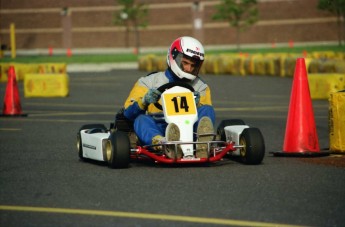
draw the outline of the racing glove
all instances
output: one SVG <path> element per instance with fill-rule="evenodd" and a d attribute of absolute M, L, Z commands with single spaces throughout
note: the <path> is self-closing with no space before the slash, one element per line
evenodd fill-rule
<path fill-rule="evenodd" d="M 142 103 L 146 106 L 152 103 L 156 103 L 160 99 L 161 93 L 161 92 L 156 89 L 151 88 L 145 95 L 142 100 Z"/>
<path fill-rule="evenodd" d="M 200 101 L 200 93 L 197 91 L 195 91 L 193 92 L 194 96 L 196 105 L 198 106 Z"/>

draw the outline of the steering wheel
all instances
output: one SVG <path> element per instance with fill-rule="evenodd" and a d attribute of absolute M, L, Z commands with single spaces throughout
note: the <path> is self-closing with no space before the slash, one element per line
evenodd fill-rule
<path fill-rule="evenodd" d="M 161 92 L 162 93 L 166 90 L 171 88 L 177 86 L 183 87 L 188 89 L 192 92 L 194 92 L 195 91 L 193 87 L 190 85 L 184 82 L 180 82 L 178 81 L 176 82 L 171 82 L 163 85 L 157 88 L 157 90 Z M 155 107 L 159 109 L 160 110 L 162 110 L 162 106 L 159 102 L 155 102 L 157 103 L 154 103 Z"/>

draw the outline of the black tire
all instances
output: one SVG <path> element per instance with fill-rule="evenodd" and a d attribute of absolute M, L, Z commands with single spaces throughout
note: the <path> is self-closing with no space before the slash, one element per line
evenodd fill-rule
<path fill-rule="evenodd" d="M 125 132 L 117 131 L 112 133 L 111 134 L 106 144 L 106 153 L 107 161 L 109 165 L 109 167 L 114 168 L 128 168 L 130 161 L 130 143 L 128 135 Z"/>
<path fill-rule="evenodd" d="M 240 145 L 245 146 L 242 148 L 240 148 L 240 157 L 242 162 L 249 165 L 256 165 L 261 163 L 264 157 L 265 153 L 265 146 L 264 139 L 259 129 L 257 128 L 248 128 L 244 129 L 240 137 Z"/>
<path fill-rule="evenodd" d="M 85 159 L 83 156 L 82 142 L 81 137 L 80 130 L 77 134 L 77 145 L 78 155 L 80 159 L 80 160 L 84 161 Z"/>
<path fill-rule="evenodd" d="M 83 130 L 97 128 L 104 130 L 108 130 L 107 129 L 103 124 L 86 124 L 88 125 L 83 125 L 79 130 L 77 134 L 77 145 L 78 155 L 80 159 L 80 160 L 84 161 L 86 159 L 83 156 L 82 141 L 80 131 Z"/>
<path fill-rule="evenodd" d="M 222 141 L 226 141 L 226 137 L 224 129 L 224 127 L 228 126 L 239 125 L 245 125 L 245 122 L 243 120 L 239 119 L 228 119 L 226 120 L 222 120 L 217 129 L 217 133 L 220 137 L 221 142 Z"/>

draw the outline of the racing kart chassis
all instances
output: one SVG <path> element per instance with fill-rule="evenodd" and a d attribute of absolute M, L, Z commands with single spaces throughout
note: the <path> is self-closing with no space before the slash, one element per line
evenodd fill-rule
<path fill-rule="evenodd" d="M 107 162 L 110 168 L 127 168 L 131 162 L 136 160 L 153 161 L 156 163 L 171 164 L 182 164 L 211 163 L 218 162 L 226 158 L 239 157 L 242 163 L 252 165 L 256 165 L 261 163 L 265 154 L 265 146 L 262 134 L 258 128 L 253 128 L 245 125 L 243 121 L 238 119 L 222 120 L 217 129 L 216 140 L 203 142 L 188 142 L 174 141 L 159 145 L 139 145 L 135 134 L 130 127 L 131 122 L 124 122 L 122 118 L 122 114 L 118 114 L 115 124 L 111 124 L 110 129 L 101 124 L 95 124 L 85 125 L 80 128 L 77 134 L 77 147 L 80 160 L 90 159 Z M 206 143 L 208 147 L 208 158 L 187 157 L 177 158 L 170 158 L 164 154 L 167 145 L 175 145 L 175 154 L 177 151 L 177 146 L 188 144 L 195 145 L 199 143 Z M 156 146 L 162 146 L 161 150 L 153 149 Z"/>
<path fill-rule="evenodd" d="M 261 163 L 265 154 L 265 146 L 263 137 L 259 129 L 248 126 L 240 119 L 230 119 L 221 121 L 215 133 L 202 134 L 196 136 L 209 136 L 214 139 L 207 141 L 194 141 L 195 134 L 192 132 L 193 125 L 197 120 L 197 110 L 191 87 L 186 87 L 180 84 L 175 83 L 161 90 L 162 94 L 161 98 L 162 102 L 161 107 L 164 114 L 164 118 L 167 123 L 175 123 L 179 127 L 181 134 L 179 141 L 167 141 L 161 144 L 153 144 L 145 145 L 141 144 L 136 135 L 133 128 L 133 122 L 129 120 L 124 116 L 123 109 L 116 114 L 115 123 L 111 123 L 109 130 L 102 124 L 91 124 L 82 126 L 78 131 L 77 136 L 77 148 L 80 159 L 90 159 L 107 162 L 111 168 L 127 168 L 131 160 L 151 160 L 157 163 L 172 164 L 212 163 L 220 161 L 225 157 L 237 156 L 245 164 L 255 165 Z M 207 144 L 207 158 L 199 158 L 196 154 L 196 145 L 201 143 Z M 166 155 L 167 145 L 170 150 L 173 146 L 175 153 L 172 158 Z M 178 149 L 182 150 L 182 157 L 177 157 Z M 183 105 L 177 105 L 179 100 L 184 100 Z"/>
<path fill-rule="evenodd" d="M 193 157 L 179 158 L 169 158 L 164 155 L 157 155 L 147 148 L 152 146 L 142 146 L 144 147 L 139 146 L 135 149 L 131 149 L 132 154 L 131 155 L 131 159 L 147 159 L 147 157 L 153 159 L 157 163 L 164 163 L 168 164 L 177 163 L 185 163 L 183 164 L 192 163 L 203 163 L 210 162 L 208 163 L 216 162 L 220 160 L 227 154 L 232 151 L 234 151 L 238 148 L 244 147 L 242 146 L 235 146 L 233 142 L 229 143 L 226 143 L 222 141 L 213 141 L 208 143 L 208 150 L 211 150 L 212 155 L 207 158 L 197 158 Z M 184 143 L 170 142 L 164 144 L 164 146 L 171 145 L 175 145 L 175 152 L 177 152 L 177 146 L 183 144 L 195 144 L 199 142 L 189 143 Z M 217 148 L 210 146 L 215 143 L 224 144 L 225 146 Z"/>

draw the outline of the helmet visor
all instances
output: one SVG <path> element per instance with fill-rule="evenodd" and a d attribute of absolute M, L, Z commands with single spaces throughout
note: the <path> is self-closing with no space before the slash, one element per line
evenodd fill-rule
<path fill-rule="evenodd" d="M 199 71 L 201 67 L 203 61 L 197 56 L 195 56 L 191 57 L 179 52 L 175 55 L 175 59 L 176 63 L 178 66 L 183 72 L 191 74 L 195 76 L 198 76 Z"/>

